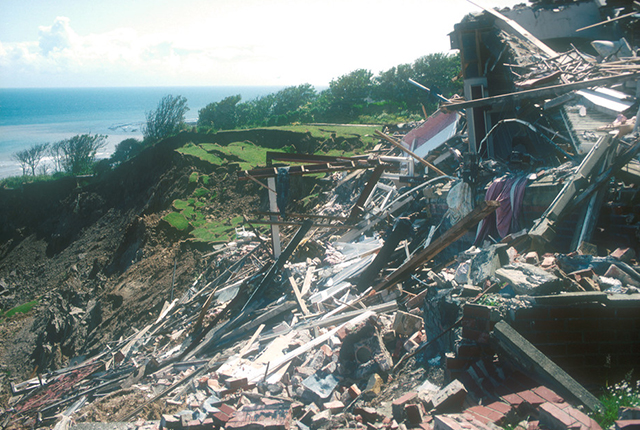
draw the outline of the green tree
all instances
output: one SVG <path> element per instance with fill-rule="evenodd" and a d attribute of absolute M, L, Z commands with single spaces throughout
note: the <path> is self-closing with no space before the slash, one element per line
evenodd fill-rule
<path fill-rule="evenodd" d="M 272 115 L 285 115 L 297 111 L 302 107 L 314 101 L 316 97 L 316 89 L 310 84 L 303 84 L 303 85 L 287 87 L 279 91 L 275 94 L 272 110 Z"/>
<path fill-rule="evenodd" d="M 96 158 L 97 152 L 107 146 L 107 136 L 103 135 L 93 135 L 86 134 L 82 135 L 77 135 L 71 138 L 59 142 L 59 149 L 61 153 L 61 165 L 66 172 L 74 175 L 90 173 Z"/>
<path fill-rule="evenodd" d="M 23 172 L 23 176 L 26 175 L 27 170 L 31 170 L 31 175 L 35 177 L 37 167 L 40 163 L 47 152 L 49 145 L 48 143 L 44 143 L 40 144 L 33 144 L 30 148 L 14 153 L 13 157 L 21 166 Z"/>
<path fill-rule="evenodd" d="M 129 138 L 124 140 L 117 144 L 114 152 L 110 158 L 111 163 L 118 164 L 126 161 L 132 158 L 142 151 L 144 144 L 140 141 L 134 138 Z"/>
<path fill-rule="evenodd" d="M 236 128 L 238 116 L 236 110 L 236 105 L 241 101 L 241 94 L 227 97 L 220 101 L 211 103 L 199 110 L 198 125 L 201 126 L 211 127 L 220 130 L 228 130 Z"/>
<path fill-rule="evenodd" d="M 414 80 L 427 87 L 434 93 L 440 94 L 447 98 L 460 91 L 463 87 L 463 83 L 461 79 L 455 79 L 460 72 L 461 67 L 459 54 L 449 55 L 442 53 L 437 53 L 424 56 L 415 61 L 413 66 Z M 432 106 L 437 106 L 438 100 L 434 94 L 430 95 L 423 90 L 416 88 L 415 93 L 416 97 L 409 100 L 410 104 L 415 107 L 421 102 L 428 103 Z"/>
<path fill-rule="evenodd" d="M 157 109 L 146 114 L 146 123 L 143 127 L 143 135 L 145 141 L 155 142 L 161 140 L 177 133 L 185 126 L 185 115 L 189 108 L 187 104 L 187 99 L 183 96 L 166 95 L 158 104 Z"/>

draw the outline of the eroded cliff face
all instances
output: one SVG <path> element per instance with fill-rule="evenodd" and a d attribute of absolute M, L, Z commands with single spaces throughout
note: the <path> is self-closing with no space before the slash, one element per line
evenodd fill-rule
<path fill-rule="evenodd" d="M 193 172 L 208 176 L 209 184 L 220 196 L 203 210 L 210 219 L 227 219 L 261 208 L 267 210 L 265 193 L 251 181 L 237 181 L 237 165 L 215 166 L 174 151 L 188 142 L 215 142 L 221 144 L 242 140 L 277 150 L 288 145 L 300 152 L 312 152 L 320 146 L 349 145 L 356 143 L 313 140 L 309 134 L 257 130 L 211 134 L 182 133 L 142 152 L 139 156 L 96 178 L 88 179 L 65 178 L 48 183 L 28 184 L 17 190 L 0 190 L 0 309 L 6 310 L 37 299 L 38 303 L 28 314 L 15 316 L 0 324 L 0 367 L 4 399 L 9 398 L 8 381 L 20 381 L 35 374 L 67 366 L 74 357 L 91 355 L 104 350 L 109 342 L 130 334 L 159 313 L 165 302 L 182 294 L 199 274 L 211 269 L 211 260 L 202 257 L 212 250 L 211 245 L 194 242 L 186 233 L 177 231 L 161 219 L 171 210 L 174 200 L 183 198 L 193 190 L 189 178 Z M 309 195 L 309 185 L 292 184 L 292 199 Z"/>

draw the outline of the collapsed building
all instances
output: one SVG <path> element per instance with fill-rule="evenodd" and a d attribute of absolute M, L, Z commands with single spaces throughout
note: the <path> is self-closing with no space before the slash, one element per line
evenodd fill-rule
<path fill-rule="evenodd" d="M 595 1 L 541 2 L 504 11 L 487 10 L 467 17 L 450 33 L 452 48 L 460 50 L 465 95 L 442 102 L 438 111 L 409 132 L 380 133 L 381 143 L 373 152 L 360 157 L 322 157 L 305 154 L 268 153 L 267 167 L 238 173 L 238 179 L 258 182 L 269 198 L 268 209 L 237 233 L 238 240 L 211 251 L 222 270 L 214 278 L 199 277 L 184 295 L 168 303 L 154 323 L 113 344 L 111 349 L 66 368 L 13 385 L 12 409 L 5 411 L 4 424 L 68 427 L 73 420 L 90 420 L 92 408 L 125 389 L 144 393 L 142 405 L 117 411 L 111 420 L 140 428 L 200 429 L 385 428 L 484 429 L 507 425 L 517 428 L 600 428 L 591 415 L 602 408 L 595 395 L 607 383 L 633 372 L 640 358 L 640 276 L 635 256 L 640 249 L 638 131 L 640 59 L 637 54 L 639 12 L 636 3 Z M 305 214 L 289 212 L 288 189 L 296 176 L 326 173 L 326 202 Z M 152 404 L 162 404 L 162 420 L 147 422 L 141 413 Z M 628 409 L 615 424 L 622 428 L 640 417 L 640 410 Z M 271 226 L 271 238 L 263 237 L 253 226 L 262 223 Z M 255 257 L 268 251 L 273 259 Z"/>

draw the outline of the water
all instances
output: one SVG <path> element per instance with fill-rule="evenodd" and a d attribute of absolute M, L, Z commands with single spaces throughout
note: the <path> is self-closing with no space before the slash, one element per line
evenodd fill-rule
<path fill-rule="evenodd" d="M 186 115 L 187 122 L 197 121 L 198 110 L 210 103 L 219 101 L 229 96 L 240 94 L 243 102 L 278 91 L 284 87 L 244 86 L 241 87 L 155 87 L 133 88 L 88 88 L 0 89 L 0 178 L 22 174 L 19 164 L 12 159 L 13 154 L 34 144 L 58 141 L 79 134 L 99 134 L 108 135 L 108 145 L 98 157 L 106 157 L 111 154 L 118 143 L 127 138 L 142 138 L 141 128 L 145 120 L 146 113 L 156 109 L 158 102 L 167 94 L 187 97 L 189 109 Z"/>

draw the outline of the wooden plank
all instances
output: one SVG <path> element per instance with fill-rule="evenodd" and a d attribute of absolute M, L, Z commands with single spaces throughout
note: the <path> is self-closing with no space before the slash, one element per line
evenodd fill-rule
<path fill-rule="evenodd" d="M 313 272 L 315 268 L 315 266 L 310 266 L 307 270 L 303 284 L 301 292 L 301 296 L 305 296 L 309 290 L 311 285 L 313 274 Z"/>
<path fill-rule="evenodd" d="M 622 82 L 627 80 L 639 78 L 640 73 L 635 72 L 600 78 L 550 86 L 505 94 L 456 103 L 444 104 L 440 107 L 444 110 L 451 111 L 502 104 L 509 101 L 522 100 L 531 98 L 546 97 L 550 96 L 555 97 L 570 91 Z"/>
<path fill-rule="evenodd" d="M 534 36 L 518 23 L 503 15 L 494 9 L 483 6 L 471 0 L 466 0 L 470 3 L 484 10 L 502 21 L 507 26 L 513 30 L 516 34 L 532 43 L 543 52 L 550 57 L 554 57 L 557 56 L 557 52 L 552 49 Z"/>
<path fill-rule="evenodd" d="M 242 349 L 239 354 L 241 358 L 242 357 L 248 352 L 253 344 L 264 328 L 266 324 L 261 324 L 258 328 L 254 333 L 248 342 Z"/>
<path fill-rule="evenodd" d="M 289 280 L 293 289 L 296 298 L 300 307 L 300 308 L 305 315 L 309 315 L 311 314 L 307 307 L 295 280 L 293 276 L 289 276 Z"/>
<path fill-rule="evenodd" d="M 389 136 L 377 130 L 375 134 L 384 139 L 393 145 L 407 153 L 411 156 L 417 160 L 422 164 L 440 176 L 448 176 L 444 172 L 422 158 L 405 147 L 401 143 Z"/>
<path fill-rule="evenodd" d="M 359 217 L 359 216 L 364 210 L 363 206 L 373 191 L 375 186 L 379 180 L 381 176 L 384 171 L 384 166 L 377 166 L 374 170 L 372 174 L 359 197 L 357 201 L 353 207 L 348 218 L 348 221 L 353 221 Z"/>
<path fill-rule="evenodd" d="M 481 203 L 470 213 L 465 216 L 457 223 L 435 240 L 425 249 L 406 262 L 384 280 L 373 288 L 377 291 L 388 288 L 406 279 L 421 265 L 425 262 L 433 258 L 453 242 L 457 240 L 461 237 L 470 229 L 474 227 L 483 219 L 496 210 L 501 205 L 496 201 L 486 201 Z"/>

